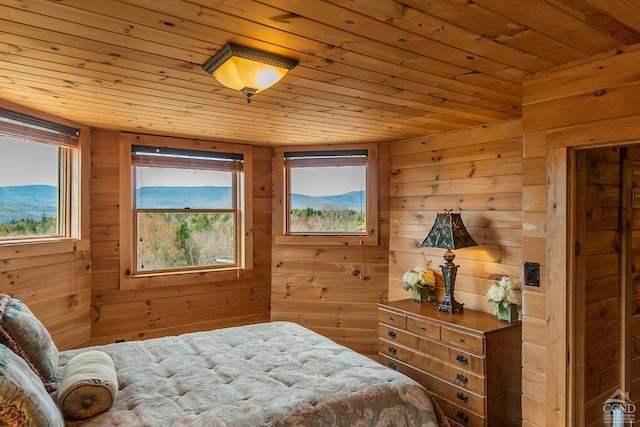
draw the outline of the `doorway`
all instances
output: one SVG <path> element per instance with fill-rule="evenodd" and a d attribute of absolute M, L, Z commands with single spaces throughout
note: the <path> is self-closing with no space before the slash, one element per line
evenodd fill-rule
<path fill-rule="evenodd" d="M 573 156 L 574 186 L 570 202 L 573 208 L 570 231 L 573 254 L 569 253 L 571 270 L 567 288 L 569 368 L 569 388 L 573 425 L 594 426 L 613 425 L 613 417 L 626 421 L 635 417 L 630 404 L 637 400 L 640 404 L 640 355 L 638 348 L 640 340 L 640 146 L 629 145 L 575 151 Z"/>

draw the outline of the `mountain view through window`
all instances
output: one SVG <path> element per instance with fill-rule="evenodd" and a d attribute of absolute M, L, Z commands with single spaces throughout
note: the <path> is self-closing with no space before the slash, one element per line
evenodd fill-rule
<path fill-rule="evenodd" d="M 0 150 L 3 154 L 0 158 L 0 239 L 32 237 L 55 236 L 59 234 L 58 218 L 59 206 L 59 191 L 60 157 L 59 152 L 62 148 L 52 145 L 15 139 L 10 137 L 0 136 Z"/>
<path fill-rule="evenodd" d="M 338 167 L 290 167 L 290 208 L 289 229 L 290 233 L 309 234 L 317 233 L 350 234 L 361 234 L 366 230 L 366 166 L 340 166 Z"/>

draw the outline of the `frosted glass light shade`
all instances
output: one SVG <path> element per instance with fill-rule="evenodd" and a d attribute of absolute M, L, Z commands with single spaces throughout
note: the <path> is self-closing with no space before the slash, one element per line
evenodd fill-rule
<path fill-rule="evenodd" d="M 203 65 L 204 70 L 213 75 L 216 80 L 225 86 L 242 92 L 250 103 L 251 96 L 272 86 L 284 77 L 288 71 L 297 65 L 298 61 L 258 50 L 229 43 Z"/>
<path fill-rule="evenodd" d="M 273 66 L 248 59 L 234 56 L 229 59 L 213 72 L 213 76 L 222 84 L 227 87 L 238 90 L 246 88 L 254 88 L 256 93 L 265 89 L 271 86 L 284 77 L 288 70 L 284 68 Z"/>

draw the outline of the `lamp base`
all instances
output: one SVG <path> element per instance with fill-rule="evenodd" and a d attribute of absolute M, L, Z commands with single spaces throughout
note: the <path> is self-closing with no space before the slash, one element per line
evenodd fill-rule
<path fill-rule="evenodd" d="M 450 295 L 445 295 L 444 300 L 436 304 L 437 311 L 446 311 L 450 313 L 462 313 L 464 310 L 464 304 L 458 302 Z"/>
<path fill-rule="evenodd" d="M 438 311 L 446 311 L 450 313 L 461 313 L 464 309 L 464 304 L 457 302 L 454 297 L 454 291 L 456 275 L 457 275 L 458 266 L 454 264 L 455 255 L 452 250 L 447 250 L 444 255 L 445 263 L 441 265 L 445 289 L 445 296 L 443 300 L 435 305 Z"/>

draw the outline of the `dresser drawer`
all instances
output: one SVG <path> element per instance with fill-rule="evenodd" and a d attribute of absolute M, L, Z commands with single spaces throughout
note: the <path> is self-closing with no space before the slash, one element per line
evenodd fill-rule
<path fill-rule="evenodd" d="M 466 410 L 439 397 L 434 395 L 433 398 L 443 411 L 447 417 L 461 425 L 471 427 L 485 427 L 485 418 L 472 412 Z"/>
<path fill-rule="evenodd" d="M 459 387 L 473 391 L 479 394 L 485 394 L 486 388 L 485 378 L 469 372 L 465 372 L 460 370 L 456 371 L 449 369 L 445 367 L 439 376 L 445 380 L 459 386 Z"/>
<path fill-rule="evenodd" d="M 441 336 L 441 340 L 455 346 L 472 351 L 479 354 L 484 354 L 484 341 L 483 337 L 444 327 L 442 327 L 440 332 Z"/>
<path fill-rule="evenodd" d="M 481 376 L 485 376 L 484 358 L 474 354 L 462 350 L 447 346 L 437 341 L 424 338 L 379 323 L 379 336 L 381 340 L 385 340 L 391 342 L 395 342 L 405 347 L 414 349 L 419 352 L 437 359 L 451 366 L 452 370 L 457 371 L 471 372 Z"/>
<path fill-rule="evenodd" d="M 482 395 L 485 393 L 485 378 L 469 372 L 465 372 L 455 369 L 439 360 L 429 356 L 418 353 L 409 348 L 403 347 L 394 342 L 380 341 L 379 353 L 392 359 L 417 367 L 421 370 L 432 374 L 463 389 Z"/>
<path fill-rule="evenodd" d="M 413 332 L 417 334 L 438 340 L 440 340 L 441 336 L 440 325 L 435 323 L 422 320 L 410 317 L 407 317 L 407 324 L 406 328 L 409 332 Z"/>
<path fill-rule="evenodd" d="M 484 413 L 485 404 L 484 403 L 484 396 L 479 395 L 469 391 L 460 388 L 428 374 L 422 374 L 419 381 L 433 394 L 447 400 L 455 405 L 461 410 L 467 413 L 472 412 L 482 416 Z"/>
<path fill-rule="evenodd" d="M 405 314 L 397 312 L 382 309 L 378 309 L 378 318 L 379 322 L 389 325 L 394 326 L 401 329 L 406 329 L 407 321 L 407 317 Z"/>
<path fill-rule="evenodd" d="M 460 391 L 455 387 L 414 368 L 400 361 L 381 355 L 381 362 L 385 365 L 414 379 L 426 387 L 443 411 L 446 416 L 466 426 L 485 426 L 485 421 L 483 416 L 484 412 L 484 398 L 465 391 Z M 474 409 L 478 409 L 480 413 L 474 412 Z M 463 393 L 459 398 L 457 393 Z M 466 397 L 466 403 L 461 401 Z"/>

